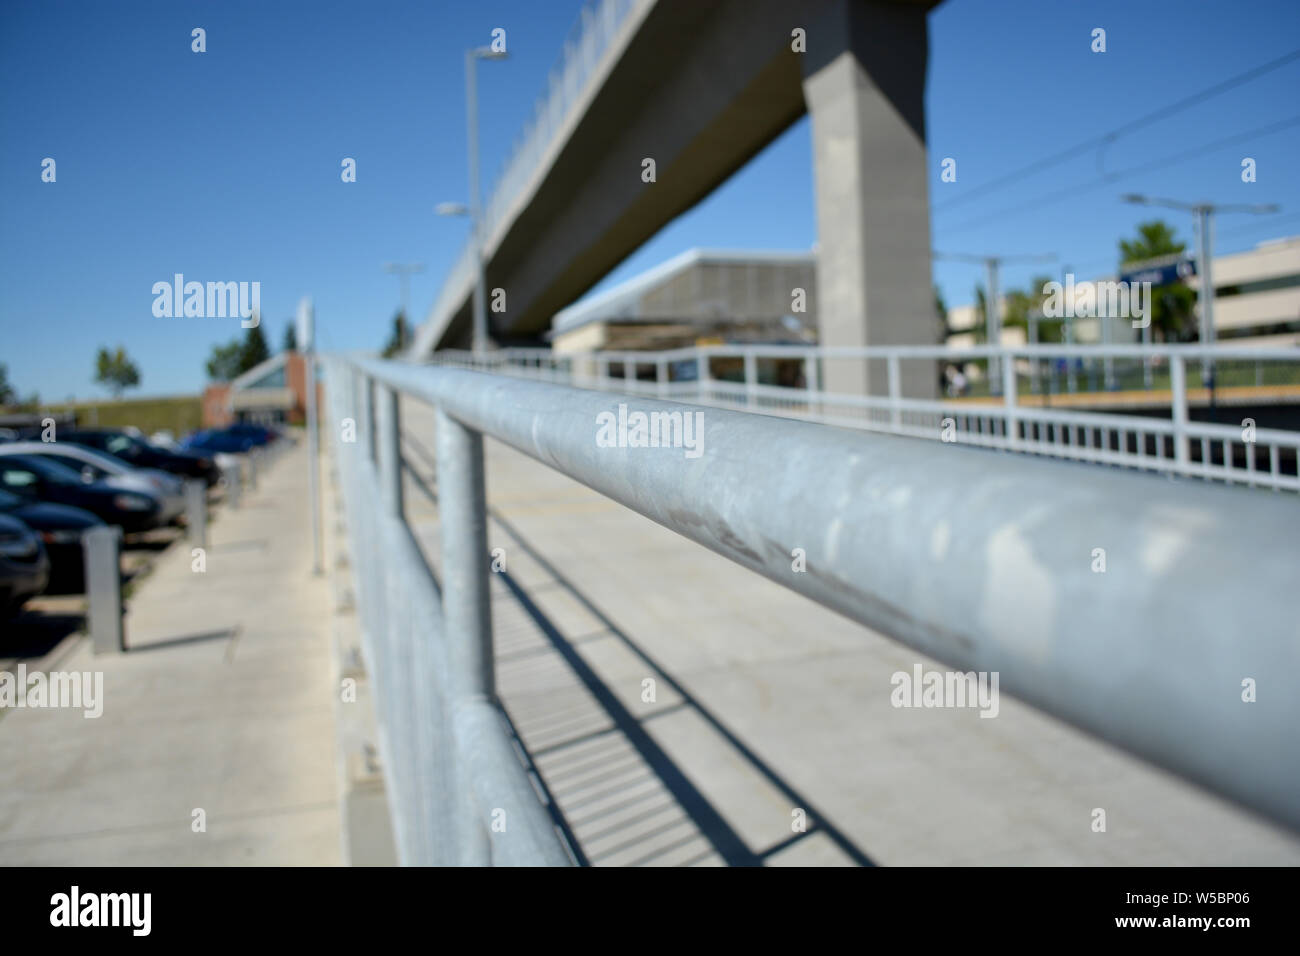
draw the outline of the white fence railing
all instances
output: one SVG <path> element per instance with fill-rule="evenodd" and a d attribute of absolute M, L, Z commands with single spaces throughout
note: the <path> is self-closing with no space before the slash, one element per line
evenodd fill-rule
<path fill-rule="evenodd" d="M 834 425 L 1299 492 L 1300 431 L 1259 427 L 1249 415 L 1232 424 L 1197 420 L 1197 408 L 1300 403 L 1300 349 L 1163 346 L 884 347 L 860 349 L 759 345 L 701 346 L 662 352 L 557 353 L 544 349 L 506 349 L 479 354 L 443 350 L 428 359 L 433 364 L 484 370 L 555 383 L 808 420 Z M 988 392 L 929 399 L 903 397 L 904 370 L 914 377 L 922 367 L 939 392 L 939 368 L 996 369 Z M 884 394 L 851 394 L 824 389 L 835 368 L 866 364 L 883 373 Z M 1201 381 L 1201 360 L 1212 354 L 1216 381 Z"/>

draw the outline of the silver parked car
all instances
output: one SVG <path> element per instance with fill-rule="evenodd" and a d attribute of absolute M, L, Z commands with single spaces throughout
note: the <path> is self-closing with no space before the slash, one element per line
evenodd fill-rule
<path fill-rule="evenodd" d="M 103 482 L 106 486 L 126 492 L 145 492 L 160 499 L 162 505 L 161 524 L 169 523 L 185 511 L 184 489 L 182 480 L 167 472 L 155 469 L 134 467 L 109 454 L 70 442 L 21 441 L 0 444 L 0 456 L 17 455 L 37 455 L 50 459 L 79 473 L 86 482 Z"/>

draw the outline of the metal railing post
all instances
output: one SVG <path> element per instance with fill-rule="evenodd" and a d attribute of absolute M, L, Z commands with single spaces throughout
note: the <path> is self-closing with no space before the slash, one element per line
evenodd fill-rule
<path fill-rule="evenodd" d="M 1189 470 L 1190 460 L 1187 429 L 1188 419 L 1185 358 L 1180 355 L 1171 355 L 1169 361 L 1171 396 L 1171 414 L 1173 426 L 1174 449 L 1176 466 L 1180 472 L 1186 474 Z"/>
<path fill-rule="evenodd" d="M 656 373 L 657 393 L 660 398 L 666 397 L 668 393 L 668 380 L 667 363 L 665 359 L 660 358 L 656 362 Z"/>
<path fill-rule="evenodd" d="M 372 378 L 367 375 L 363 374 L 361 379 L 362 385 L 362 398 L 365 427 L 365 447 L 370 460 L 377 463 L 378 459 L 378 441 L 376 433 L 376 384 Z"/>
<path fill-rule="evenodd" d="M 451 722 L 455 743 L 457 795 L 456 822 L 460 839 L 459 854 L 462 865 L 566 865 L 572 862 L 518 754 L 496 696 L 491 621 L 482 433 L 462 424 L 439 407 L 436 417 L 436 452 L 443 563 L 442 610 Z"/>
<path fill-rule="evenodd" d="M 184 488 L 189 542 L 195 546 L 207 549 L 207 532 L 206 487 L 203 480 L 186 480 Z"/>
<path fill-rule="evenodd" d="M 697 348 L 696 353 L 697 375 L 697 400 L 707 400 L 708 396 L 710 376 L 709 354 L 701 349 Z"/>
<path fill-rule="evenodd" d="M 414 546 L 405 524 L 399 393 L 394 387 L 375 381 L 373 414 L 377 455 L 375 470 L 380 492 L 379 511 L 383 516 L 376 540 L 393 564 L 384 573 L 380 593 L 385 597 L 385 655 L 390 664 L 387 693 L 396 697 L 391 706 L 400 727 L 389 735 L 394 751 L 403 765 L 401 781 L 408 819 L 404 829 L 413 846 L 406 848 L 408 862 L 423 865 L 448 865 L 457 862 L 451 848 L 456 840 L 454 828 L 446 825 L 454 805 L 448 752 L 451 739 L 438 685 L 440 669 L 434 661 L 436 635 L 431 632 L 429 611 L 421 606 L 420 588 L 426 587 L 417 570 L 419 562 L 407 559 L 403 549 Z"/>
<path fill-rule="evenodd" d="M 125 650 L 122 605 L 120 557 L 121 533 L 117 526 L 101 525 L 87 530 L 82 538 L 86 598 L 87 602 L 86 624 L 91 636 L 94 654 L 119 653 Z"/>
<path fill-rule="evenodd" d="M 1041 389 L 1040 378 L 1041 374 L 1040 367 L 1040 360 L 1036 355 L 1030 357 L 1030 390 L 1032 394 L 1039 394 Z M 1031 313 L 1027 318 L 1029 334 L 1028 339 L 1028 345 L 1035 346 L 1039 344 L 1038 331 L 1038 316 Z"/>
<path fill-rule="evenodd" d="M 1002 394 L 1005 410 L 1005 430 L 1009 447 L 1014 448 L 1019 446 L 1018 425 L 1018 419 L 1016 415 L 1017 401 L 1017 385 L 1015 356 L 1008 352 L 1002 356 L 1001 373 Z"/>
<path fill-rule="evenodd" d="M 306 344 L 307 350 L 304 360 L 307 396 L 306 425 L 307 435 L 308 499 L 311 512 L 313 545 L 313 575 L 323 574 L 323 546 L 321 530 L 321 512 L 319 482 L 319 425 L 318 390 L 315 351 L 310 339 Z M 310 311 L 306 311 L 305 324 L 310 337 Z M 301 307 L 307 310 L 311 309 L 309 303 Z"/>
<path fill-rule="evenodd" d="M 742 352 L 744 367 L 744 375 L 746 390 L 746 406 L 752 409 L 758 405 L 757 390 L 757 359 L 753 349 L 746 349 Z"/>
<path fill-rule="evenodd" d="M 1143 357 L 1143 376 L 1144 388 L 1149 391 L 1153 388 L 1153 371 L 1152 360 L 1149 354 Z M 1152 330 L 1149 316 L 1143 329 L 1141 338 L 1143 346 L 1147 348 L 1151 346 L 1151 340 Z"/>
<path fill-rule="evenodd" d="M 365 434 L 365 426 L 366 416 L 363 401 L 363 386 L 365 379 L 360 369 L 356 368 L 349 368 L 349 417 L 353 418 L 354 439 L 356 443 L 363 443 L 367 440 Z"/>
<path fill-rule="evenodd" d="M 482 435 L 459 423 L 439 408 L 436 413 L 436 464 L 443 574 L 442 587 L 443 634 L 447 649 L 447 686 L 454 727 L 460 711 L 467 704 L 495 701 L 495 683 L 487 555 L 486 506 Z M 457 791 L 456 824 L 460 831 L 459 865 L 486 865 L 490 864 L 489 821 L 476 803 L 466 766 L 457 749 Z"/>
<path fill-rule="evenodd" d="M 890 404 L 890 411 L 891 429 L 895 432 L 899 432 L 902 426 L 900 360 L 898 354 L 890 354 L 887 359 L 888 388 Z"/>
<path fill-rule="evenodd" d="M 237 461 L 233 467 L 228 467 L 223 471 L 226 482 L 226 501 L 230 508 L 239 509 L 242 489 L 242 467 Z"/>
<path fill-rule="evenodd" d="M 392 516 L 402 521 L 404 513 L 404 497 L 400 434 L 399 396 L 396 390 L 387 386 L 377 385 L 379 392 L 379 416 L 383 423 L 378 435 L 378 454 L 377 462 L 382 480 L 386 506 Z"/>
<path fill-rule="evenodd" d="M 814 401 L 813 396 L 820 392 L 820 385 L 819 364 L 816 349 L 809 349 L 804 358 L 805 387 L 807 392 L 808 410 L 814 413 L 820 413 L 820 405 Z"/>

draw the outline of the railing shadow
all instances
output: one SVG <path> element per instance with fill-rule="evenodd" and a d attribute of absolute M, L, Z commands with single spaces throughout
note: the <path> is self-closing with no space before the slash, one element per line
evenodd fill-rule
<path fill-rule="evenodd" d="M 582 692 L 545 696 L 543 703 L 528 710 L 506 701 L 506 709 L 528 762 L 543 784 L 557 820 L 584 865 L 624 853 L 624 865 L 646 864 L 703 838 L 710 848 L 678 863 L 686 866 L 715 855 L 729 866 L 756 866 L 810 837 L 824 834 L 851 862 L 868 867 L 875 863 L 806 798 L 724 724 L 563 574 L 500 512 L 489 507 L 489 518 L 550 580 L 527 586 L 506 570 L 495 573 L 509 597 L 541 634 L 543 641 L 513 640 L 498 621 L 496 648 L 497 664 L 532 663 L 539 679 L 554 679 L 554 660 L 557 656 Z M 646 722 L 682 709 L 690 712 L 714 731 L 743 762 L 794 806 L 805 809 L 808 828 L 758 850 L 753 849 L 646 729 Z M 678 701 L 638 717 L 577 649 L 586 641 L 612 638 L 639 660 L 661 688 L 669 688 Z M 566 635 L 534 598 L 549 589 L 562 590 L 602 625 L 595 633 Z M 406 471 L 419 491 L 436 504 L 436 491 L 410 460 L 417 457 L 432 471 L 435 460 L 430 450 L 408 434 L 402 437 L 414 455 L 406 457 Z M 628 814 L 604 829 L 592 829 L 602 818 L 621 813 Z M 618 839 L 622 831 L 632 838 L 592 850 L 591 843 Z M 625 855 L 644 842 L 650 852 L 629 860 Z M 660 817 L 650 830 L 634 829 Z"/>

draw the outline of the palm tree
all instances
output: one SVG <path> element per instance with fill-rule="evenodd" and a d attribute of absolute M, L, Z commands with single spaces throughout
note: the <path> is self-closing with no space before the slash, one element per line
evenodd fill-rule
<path fill-rule="evenodd" d="M 1193 309 L 1195 294 L 1183 283 L 1177 282 L 1152 289 L 1152 336 L 1163 341 L 1190 341 L 1196 336 L 1196 324 Z M 1133 240 L 1120 239 L 1121 268 L 1154 259 L 1183 254 L 1187 245 L 1177 239 L 1172 228 L 1162 220 L 1152 220 L 1138 224 L 1138 237 Z"/>

